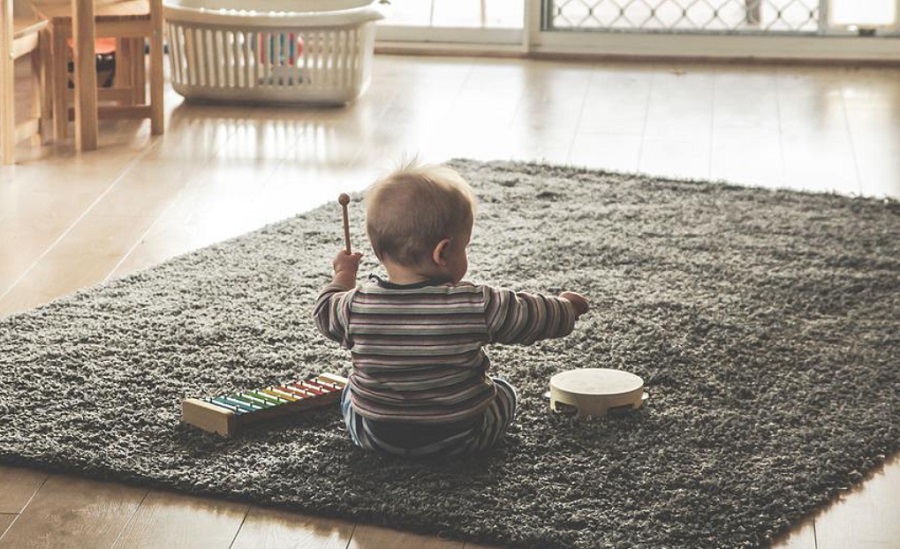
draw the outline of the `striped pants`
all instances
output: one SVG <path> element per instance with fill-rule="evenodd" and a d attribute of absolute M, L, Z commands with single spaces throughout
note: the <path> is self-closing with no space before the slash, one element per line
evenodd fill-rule
<path fill-rule="evenodd" d="M 514 387 L 502 378 L 491 378 L 497 389 L 495 398 L 484 412 L 483 421 L 476 421 L 472 427 L 446 438 L 419 447 L 405 448 L 394 446 L 378 438 L 369 426 L 369 421 L 354 411 L 351 405 L 349 384 L 343 391 L 341 402 L 341 410 L 348 431 L 354 443 L 364 449 L 414 459 L 425 459 L 433 457 L 452 457 L 480 453 L 490 449 L 500 439 L 514 419 L 517 405 L 517 395 Z"/>

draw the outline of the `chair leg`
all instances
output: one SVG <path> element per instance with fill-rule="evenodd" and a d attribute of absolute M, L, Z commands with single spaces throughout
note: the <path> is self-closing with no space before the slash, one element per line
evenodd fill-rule
<path fill-rule="evenodd" d="M 131 66 L 132 73 L 133 103 L 139 105 L 147 105 L 147 72 L 145 50 L 145 38 L 136 38 L 131 40 L 131 51 L 132 55 Z"/>
<path fill-rule="evenodd" d="M 162 32 L 155 32 L 151 35 L 150 42 L 150 98 L 151 120 L 151 134 L 156 135 L 161 135 L 164 131 L 164 108 L 163 104 L 164 90 L 164 77 L 163 62 L 164 60 Z"/>
<path fill-rule="evenodd" d="M 96 61 L 95 51 L 96 29 L 93 0 L 74 0 L 73 35 L 75 46 L 75 106 L 76 150 L 81 151 L 89 151 L 96 150 L 98 146 L 98 103 Z"/>
<path fill-rule="evenodd" d="M 113 88 L 117 90 L 122 89 L 133 90 L 133 83 L 131 62 L 132 58 L 131 49 L 131 40 L 126 38 L 117 38 L 116 42 L 115 57 L 115 72 Z M 134 104 L 133 95 L 127 99 L 121 102 L 121 104 L 130 105 Z"/>
<path fill-rule="evenodd" d="M 118 38 L 115 53 L 115 82 L 114 87 L 119 90 L 129 90 L 128 97 L 119 102 L 124 105 L 139 105 L 144 104 L 144 91 L 145 83 L 143 75 L 143 38 Z"/>
<path fill-rule="evenodd" d="M 54 135 L 56 140 L 61 140 L 67 138 L 69 120 L 68 91 L 68 46 L 66 42 L 66 34 L 59 29 L 53 29 L 52 34 L 51 63 L 52 68 L 51 83 L 52 107 L 54 123 Z"/>
<path fill-rule="evenodd" d="M 40 48 L 40 55 L 38 61 L 38 93 L 40 138 L 41 144 L 46 144 L 52 140 L 52 131 L 51 127 L 52 113 L 52 96 L 53 90 L 50 66 L 50 56 L 52 39 L 49 30 L 45 29 L 39 34 Z"/>
<path fill-rule="evenodd" d="M 13 99 L 0 101 L 0 147 L 2 147 L 2 163 L 7 165 L 15 163 L 16 130 L 15 111 L 15 76 L 14 61 L 9 53 L 0 58 L 0 84 L 2 88 L 0 95 L 4 97 Z"/>
<path fill-rule="evenodd" d="M 31 119 L 38 121 L 38 131 L 31 136 L 31 142 L 32 146 L 37 146 L 42 144 L 40 129 L 41 115 L 41 98 L 42 94 L 40 86 L 41 82 L 40 64 L 41 54 L 39 49 L 35 49 L 28 55 L 30 66 L 30 82 L 32 95 L 31 106 Z"/>

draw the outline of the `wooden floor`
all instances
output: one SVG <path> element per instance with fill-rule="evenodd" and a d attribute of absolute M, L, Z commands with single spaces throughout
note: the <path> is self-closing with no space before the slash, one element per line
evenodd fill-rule
<path fill-rule="evenodd" d="M 32 308 L 57 298 L 336 199 L 338 192 L 360 190 L 406 155 L 434 161 L 457 157 L 540 160 L 610 169 L 839 193 L 900 197 L 900 69 L 564 62 L 377 56 L 371 88 L 354 106 L 336 109 L 257 108 L 187 105 L 172 90 L 167 90 L 167 133 L 151 139 L 148 122 L 102 122 L 99 151 L 76 155 L 71 139 L 43 148 L 20 145 L 18 166 L 0 168 L 0 317 Z M 401 548 L 475 548 L 480 546 L 255 507 L 11 467 L 0 467 L 0 549 L 55 548 Z M 781 549 L 900 548 L 900 460 L 896 459 L 825 512 L 809 519 L 776 544 Z"/>

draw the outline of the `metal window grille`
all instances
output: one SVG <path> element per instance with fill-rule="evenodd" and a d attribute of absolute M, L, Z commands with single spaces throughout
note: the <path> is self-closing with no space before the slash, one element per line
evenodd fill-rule
<path fill-rule="evenodd" d="M 660 32 L 813 34 L 824 32 L 828 0 L 546 0 L 545 30 L 586 30 Z"/>

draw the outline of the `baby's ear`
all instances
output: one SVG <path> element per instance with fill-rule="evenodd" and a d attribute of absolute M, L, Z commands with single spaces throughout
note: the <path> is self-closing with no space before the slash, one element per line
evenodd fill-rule
<path fill-rule="evenodd" d="M 436 265 L 441 266 L 446 265 L 446 258 L 447 250 L 451 242 L 451 239 L 443 239 L 436 245 L 433 251 L 432 259 Z"/>

